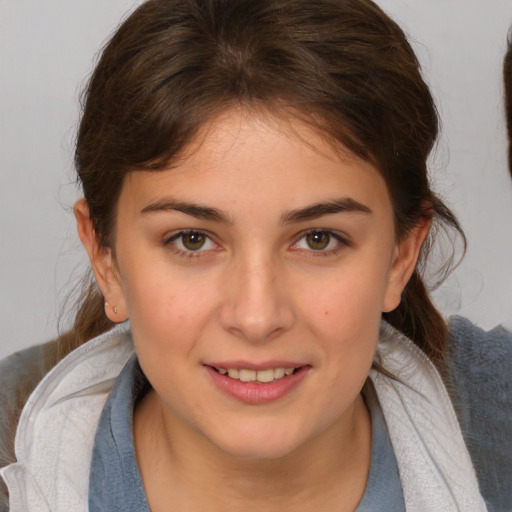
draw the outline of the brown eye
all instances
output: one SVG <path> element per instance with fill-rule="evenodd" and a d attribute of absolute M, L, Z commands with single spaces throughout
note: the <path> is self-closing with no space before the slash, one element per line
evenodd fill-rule
<path fill-rule="evenodd" d="M 164 241 L 164 246 L 169 246 L 175 248 L 175 253 L 179 256 L 199 256 L 210 251 L 214 251 L 219 248 L 217 245 L 207 232 L 195 230 L 184 230 L 176 233 L 168 239 Z"/>
<path fill-rule="evenodd" d="M 202 249 L 206 242 L 207 238 L 203 233 L 197 232 L 189 232 L 181 235 L 183 247 L 191 251 L 196 251 Z"/>
<path fill-rule="evenodd" d="M 317 251 L 326 249 L 329 245 L 331 241 L 331 236 L 328 232 L 324 231 L 315 231 L 307 234 L 305 238 L 306 238 L 306 242 L 309 248 Z"/>

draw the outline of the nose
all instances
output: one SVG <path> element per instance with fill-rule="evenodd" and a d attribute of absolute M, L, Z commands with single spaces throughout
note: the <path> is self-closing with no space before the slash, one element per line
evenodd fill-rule
<path fill-rule="evenodd" d="M 223 285 L 223 299 L 220 314 L 220 320 L 224 329 L 237 336 L 252 342 L 264 342 L 274 338 L 290 329 L 294 321 L 294 313 L 291 303 L 290 290 L 287 289 L 284 277 L 279 271 L 278 265 L 270 259 L 266 259 L 254 257 L 248 260 L 235 263 L 227 271 L 227 275 Z"/>

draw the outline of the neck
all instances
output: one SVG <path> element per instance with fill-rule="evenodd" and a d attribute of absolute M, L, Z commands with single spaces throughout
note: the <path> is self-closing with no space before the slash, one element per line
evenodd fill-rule
<path fill-rule="evenodd" d="M 219 511 L 229 509 L 252 511 L 266 510 L 270 512 L 293 508 L 297 512 L 304 510 L 354 510 L 364 493 L 370 463 L 371 429 L 369 415 L 362 398 L 358 398 L 349 412 L 320 435 L 308 441 L 290 453 L 276 459 L 246 459 L 228 455 L 196 431 L 182 428 L 176 422 L 170 421 L 155 393 L 151 391 L 137 406 L 134 417 L 134 433 L 136 454 L 151 511 L 166 510 L 171 501 L 175 510 L 200 510 Z"/>

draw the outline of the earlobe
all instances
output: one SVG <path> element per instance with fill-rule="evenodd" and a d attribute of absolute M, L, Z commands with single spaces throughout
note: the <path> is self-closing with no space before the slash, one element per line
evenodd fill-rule
<path fill-rule="evenodd" d="M 430 229 L 432 221 L 431 217 L 426 216 L 419 219 L 418 224 L 397 244 L 393 261 L 388 277 L 388 281 L 386 291 L 383 302 L 382 312 L 390 312 L 397 308 L 401 301 L 402 293 L 410 278 L 416 266 L 422 245 L 426 238 Z"/>
<path fill-rule="evenodd" d="M 118 323 L 127 319 L 124 296 L 112 253 L 111 249 L 100 244 L 97 237 L 90 217 L 89 210 L 86 200 L 82 198 L 75 203 L 74 212 L 77 224 L 77 229 L 79 237 L 88 254 L 95 276 L 98 285 L 105 299 L 105 312 L 108 318 L 113 322 Z"/>

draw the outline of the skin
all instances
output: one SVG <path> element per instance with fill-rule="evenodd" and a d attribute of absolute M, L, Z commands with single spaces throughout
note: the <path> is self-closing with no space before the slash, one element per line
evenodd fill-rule
<path fill-rule="evenodd" d="M 370 461 L 371 425 L 360 391 L 368 375 L 376 349 L 381 313 L 395 309 L 413 269 L 430 224 L 426 219 L 404 239 L 396 241 L 392 206 L 385 182 L 375 168 L 346 151 L 336 150 L 309 128 L 297 122 L 236 110 L 225 113 L 203 128 L 197 139 L 172 169 L 156 172 L 136 171 L 126 177 L 120 194 L 115 232 L 115 254 L 97 243 L 84 199 L 75 206 L 79 234 L 90 256 L 99 286 L 110 305 L 105 312 L 114 322 L 130 319 L 140 365 L 154 388 L 137 406 L 134 415 L 135 448 L 149 503 L 153 511 L 164 510 L 171 501 L 175 510 L 263 510 L 345 510 L 353 510 L 364 492 Z M 287 361 L 307 368 L 299 384 L 283 397 L 268 403 L 249 404 L 227 395 L 215 385 L 206 365 L 223 361 L 247 361 L 259 365 L 271 361 Z M 205 236 L 203 246 L 194 251 L 182 230 L 192 230 Z M 319 204 L 330 204 L 330 209 L 309 208 Z M 334 213 L 341 200 L 346 208 Z M 190 209 L 190 204 L 210 209 Z"/>

